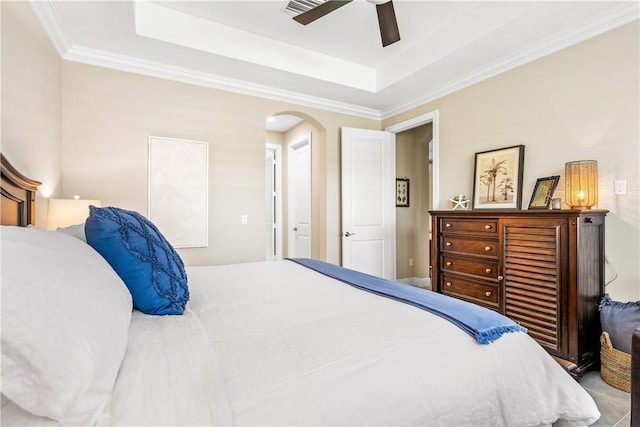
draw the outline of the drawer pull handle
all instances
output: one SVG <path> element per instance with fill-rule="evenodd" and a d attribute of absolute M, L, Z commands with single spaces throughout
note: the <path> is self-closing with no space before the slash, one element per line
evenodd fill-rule
<path fill-rule="evenodd" d="M 501 275 L 500 275 L 496 278 L 500 281 L 501 281 L 505 278 Z"/>
<path fill-rule="evenodd" d="M 451 242 L 447 242 L 444 244 L 448 247 L 452 246 L 452 243 Z"/>
<path fill-rule="evenodd" d="M 446 223 L 445 226 L 447 228 L 451 228 L 452 226 L 452 224 L 450 223 Z"/>
<path fill-rule="evenodd" d="M 490 297 L 492 294 L 492 292 L 488 291 L 484 293 L 486 294 L 485 295 L 488 297 Z"/>
<path fill-rule="evenodd" d="M 446 262 L 446 266 L 450 266 L 448 267 L 452 266 L 452 262 L 448 261 Z"/>
<path fill-rule="evenodd" d="M 492 250 L 492 247 L 490 246 L 485 246 L 484 250 L 488 252 Z"/>
<path fill-rule="evenodd" d="M 487 268 L 486 270 L 485 268 L 485 272 L 488 274 L 492 272 L 492 269 L 491 268 Z"/>
<path fill-rule="evenodd" d="M 453 286 L 452 285 L 452 282 L 446 282 L 446 286 L 449 287 Z"/>
<path fill-rule="evenodd" d="M 487 224 L 484 228 L 487 230 L 491 230 L 492 229 L 492 225 Z"/>

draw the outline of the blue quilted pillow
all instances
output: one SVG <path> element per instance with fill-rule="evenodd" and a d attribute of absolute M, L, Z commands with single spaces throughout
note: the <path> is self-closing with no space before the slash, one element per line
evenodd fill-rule
<path fill-rule="evenodd" d="M 132 296 L 134 307 L 147 314 L 161 315 L 174 314 L 182 314 L 189 298 L 186 273 L 182 259 L 160 232 L 150 221 L 138 213 L 113 207 L 100 208 L 90 205 L 90 214 L 85 224 L 85 232 L 88 243 L 101 254 L 126 284 Z"/>

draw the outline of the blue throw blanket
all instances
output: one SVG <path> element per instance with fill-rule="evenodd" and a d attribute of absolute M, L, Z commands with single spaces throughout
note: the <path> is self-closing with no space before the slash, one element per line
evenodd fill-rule
<path fill-rule="evenodd" d="M 481 344 L 487 344 L 498 339 L 503 334 L 509 332 L 526 332 L 527 330 L 501 314 L 483 307 L 437 293 L 425 290 L 409 285 L 384 279 L 324 262 L 305 258 L 288 258 L 290 260 L 328 276 L 361 289 L 411 305 L 429 312 L 448 320 L 473 337 Z"/>

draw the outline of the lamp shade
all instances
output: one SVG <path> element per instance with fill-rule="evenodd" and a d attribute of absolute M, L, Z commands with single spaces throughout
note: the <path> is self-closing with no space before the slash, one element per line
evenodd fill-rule
<path fill-rule="evenodd" d="M 66 227 L 72 225 L 84 223 L 89 215 L 89 205 L 101 207 L 101 200 L 67 199 L 50 199 L 46 227 L 47 230 L 54 230 L 60 227 Z"/>
<path fill-rule="evenodd" d="M 566 163 L 565 168 L 565 202 L 573 209 L 589 209 L 598 203 L 598 184 L 597 161 L 593 160 L 584 160 L 582 161 L 575 161 Z"/>

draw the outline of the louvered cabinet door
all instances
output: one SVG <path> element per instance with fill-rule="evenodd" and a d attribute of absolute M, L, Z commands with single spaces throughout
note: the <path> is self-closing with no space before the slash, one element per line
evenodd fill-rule
<path fill-rule="evenodd" d="M 530 335 L 552 354 L 566 359 L 568 350 L 567 334 L 562 333 L 566 328 L 566 289 L 562 282 L 568 280 L 567 263 L 563 262 L 567 254 L 563 244 L 567 239 L 567 219 L 552 219 L 531 221 L 523 220 L 503 219 L 501 224 L 503 241 L 504 305 L 506 315 L 528 329 Z"/>

